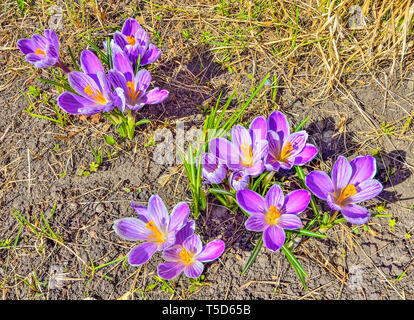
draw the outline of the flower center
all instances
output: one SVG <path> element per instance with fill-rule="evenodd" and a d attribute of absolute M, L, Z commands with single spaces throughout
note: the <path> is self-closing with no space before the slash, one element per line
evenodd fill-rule
<path fill-rule="evenodd" d="M 46 56 L 46 55 L 44 51 L 41 49 L 39 48 L 35 50 L 35 54 L 39 54 L 38 55 L 40 54 L 44 56 L 45 58 Z"/>
<path fill-rule="evenodd" d="M 126 39 L 127 37 L 127 41 L 131 46 L 135 45 L 136 40 L 135 39 L 135 38 L 131 36 L 127 36 Z"/>
<path fill-rule="evenodd" d="M 292 149 L 293 151 L 293 147 L 292 143 L 288 142 L 287 142 L 283 148 L 280 154 L 280 161 L 285 161 L 291 154 Z"/>
<path fill-rule="evenodd" d="M 270 206 L 265 217 L 267 224 L 271 225 L 275 225 L 281 214 L 275 206 Z"/>
<path fill-rule="evenodd" d="M 150 239 L 150 241 L 155 242 L 159 244 L 164 243 L 166 240 L 166 238 L 164 234 L 157 228 L 152 220 L 146 224 L 146 228 L 151 230 L 153 234 L 151 234 L 149 235 Z"/>
<path fill-rule="evenodd" d="M 341 189 L 341 190 L 338 197 L 337 197 L 335 202 L 339 205 L 342 205 L 345 200 L 350 197 L 356 194 L 357 192 L 356 188 L 354 185 L 350 184 L 349 185 Z"/>
<path fill-rule="evenodd" d="M 192 263 L 193 261 L 193 256 L 187 251 L 183 248 L 182 248 L 179 254 L 180 258 L 181 258 L 181 262 L 182 262 L 186 265 L 188 265 Z"/>
<path fill-rule="evenodd" d="M 87 95 L 95 100 L 98 104 L 103 105 L 107 104 L 108 102 L 99 89 L 95 89 L 95 92 L 91 87 L 91 85 L 87 85 L 89 86 L 85 87 L 84 91 Z"/>
<path fill-rule="evenodd" d="M 140 92 L 139 90 L 137 91 L 135 91 L 135 86 L 134 82 L 130 81 L 128 81 L 127 84 L 129 96 L 130 96 L 133 102 L 135 101 L 138 96 Z"/>
<path fill-rule="evenodd" d="M 242 154 L 242 159 L 241 164 L 244 166 L 251 167 L 253 164 L 253 158 L 252 147 L 247 143 L 242 144 L 240 147 Z"/>

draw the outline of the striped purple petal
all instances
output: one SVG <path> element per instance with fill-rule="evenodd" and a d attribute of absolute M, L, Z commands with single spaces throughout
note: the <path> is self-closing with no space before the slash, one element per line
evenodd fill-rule
<path fill-rule="evenodd" d="M 250 231 L 261 232 L 263 232 L 268 226 L 267 222 L 266 221 L 264 213 L 261 213 L 257 214 L 253 214 L 246 220 L 245 225 L 246 229 Z"/>
<path fill-rule="evenodd" d="M 113 229 L 118 236 L 125 240 L 134 241 L 144 240 L 148 238 L 149 234 L 151 233 L 149 229 L 146 228 L 146 223 L 136 218 L 123 218 L 115 221 L 113 225 Z"/>
<path fill-rule="evenodd" d="M 161 198 L 157 195 L 152 195 L 148 203 L 148 219 L 152 219 L 158 228 L 166 227 L 168 226 L 169 218 L 168 212 L 166 207 Z"/>
<path fill-rule="evenodd" d="M 278 222 L 278 226 L 284 229 L 293 230 L 297 229 L 302 227 L 302 223 L 301 219 L 297 216 L 293 214 L 282 214 L 279 219 Z"/>
<path fill-rule="evenodd" d="M 280 249 L 284 243 L 285 241 L 285 233 L 283 229 L 277 226 L 272 226 L 268 228 L 263 232 L 263 240 L 265 247 L 272 251 L 276 251 Z"/>
<path fill-rule="evenodd" d="M 328 195 L 335 191 L 331 179 L 328 174 L 322 171 L 313 171 L 307 175 L 305 179 L 305 183 L 308 189 L 319 198 L 325 200 L 327 199 Z"/>
<path fill-rule="evenodd" d="M 169 219 L 169 223 L 168 230 L 171 231 L 176 231 L 180 229 L 185 225 L 190 214 L 190 209 L 187 203 L 185 202 L 181 202 L 177 204 L 176 205 L 173 209 Z"/>
<path fill-rule="evenodd" d="M 184 268 L 184 264 L 175 262 L 166 262 L 160 264 L 157 269 L 157 273 L 160 278 L 167 280 L 171 280 L 176 278 L 182 272 Z"/>
<path fill-rule="evenodd" d="M 276 207 L 277 209 L 281 209 L 283 206 L 285 199 L 283 192 L 280 186 L 276 184 L 275 183 L 268 191 L 265 198 L 266 205 L 266 209 L 270 208 L 272 206 Z"/>
<path fill-rule="evenodd" d="M 362 182 L 366 180 L 372 179 L 375 175 L 377 170 L 376 165 L 376 161 L 374 157 L 370 156 L 360 156 L 353 159 L 350 163 L 352 170 L 352 174 L 350 179 L 349 184 L 357 185 Z"/>
<path fill-rule="evenodd" d="M 345 157 L 339 155 L 338 159 L 333 166 L 332 173 L 332 180 L 335 191 L 340 191 L 348 185 L 352 173 L 352 169 L 348 161 Z"/>
<path fill-rule="evenodd" d="M 202 274 L 204 267 L 202 263 L 198 261 L 194 261 L 193 263 L 189 265 L 184 267 L 184 274 L 189 278 L 198 278 Z"/>
<path fill-rule="evenodd" d="M 357 188 L 358 192 L 354 195 L 345 200 L 347 204 L 348 203 L 358 203 L 360 202 L 369 200 L 376 197 L 377 196 L 382 192 L 383 188 L 382 184 L 377 180 L 373 179 L 369 179 L 364 181 L 359 184 L 358 184 Z"/>
<path fill-rule="evenodd" d="M 294 165 L 299 166 L 301 166 L 313 160 L 316 156 L 318 154 L 318 150 L 314 145 L 310 144 L 306 144 L 304 148 L 303 148 L 301 152 L 294 156 Z"/>
<path fill-rule="evenodd" d="M 291 214 L 296 215 L 300 213 L 306 209 L 310 201 L 311 197 L 311 195 L 309 191 L 305 190 L 297 190 L 290 192 L 285 198 L 282 211 L 286 214 Z"/>
<path fill-rule="evenodd" d="M 203 247 L 201 251 L 197 256 L 197 260 L 204 263 L 213 261 L 219 258 L 224 251 L 225 247 L 225 243 L 221 240 L 219 238 L 208 243 Z"/>
<path fill-rule="evenodd" d="M 237 191 L 236 195 L 236 199 L 240 207 L 249 214 L 262 214 L 267 211 L 267 208 L 265 200 L 262 196 L 257 193 L 253 191 L 248 189 L 244 189 L 244 190 Z"/>
<path fill-rule="evenodd" d="M 146 51 L 144 55 L 141 59 L 140 64 L 142 66 L 155 62 L 157 60 L 158 60 L 162 53 L 162 51 L 157 48 L 152 44 L 149 44 L 148 50 Z"/>
<path fill-rule="evenodd" d="M 289 124 L 286 118 L 281 112 L 277 111 L 275 111 L 269 116 L 268 123 L 268 130 L 271 130 L 276 132 L 279 136 L 281 141 L 284 142 L 284 141 L 290 134 Z"/>
<path fill-rule="evenodd" d="M 195 234 L 193 234 L 184 240 L 182 245 L 186 251 L 194 255 L 196 255 L 201 252 L 202 248 L 203 248 L 201 240 L 199 236 Z"/>
<path fill-rule="evenodd" d="M 366 223 L 371 215 L 366 208 L 353 204 L 349 204 L 349 205 L 342 207 L 341 211 L 344 217 L 348 222 L 360 225 Z"/>
<path fill-rule="evenodd" d="M 130 252 L 128 256 L 128 261 L 131 266 L 138 266 L 143 264 L 147 262 L 153 255 L 157 250 L 157 248 L 158 248 L 156 244 L 151 242 L 145 242 L 133 248 Z"/>

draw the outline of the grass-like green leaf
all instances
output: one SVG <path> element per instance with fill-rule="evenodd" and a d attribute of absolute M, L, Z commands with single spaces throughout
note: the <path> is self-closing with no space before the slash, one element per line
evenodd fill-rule
<path fill-rule="evenodd" d="M 255 260 L 263 245 L 263 238 L 261 235 L 260 237 L 254 248 L 251 253 L 251 254 L 242 271 L 241 275 L 244 275 L 248 270 Z"/>

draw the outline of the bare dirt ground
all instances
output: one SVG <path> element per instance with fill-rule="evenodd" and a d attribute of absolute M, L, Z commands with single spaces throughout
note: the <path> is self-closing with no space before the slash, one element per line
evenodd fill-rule
<path fill-rule="evenodd" d="M 370 9 L 378 15 L 368 16 L 365 27 L 356 31 L 346 29 L 352 0 L 337 8 L 314 1 L 298 1 L 295 8 L 290 1 L 172 1 L 95 1 L 42 4 L 36 0 L 19 8 L 15 1 L 5 1 L 0 6 L 0 177 L 0 290 L 2 299 L 368 299 L 413 299 L 414 224 L 413 151 L 414 128 L 412 124 L 414 79 L 412 48 L 412 23 L 405 24 L 392 35 L 384 18 L 378 27 L 375 20 L 389 9 L 394 20 L 405 15 L 409 2 L 394 1 L 395 9 L 387 7 L 391 0 Z M 186 129 L 197 128 L 203 124 L 206 109 L 215 103 L 222 90 L 224 98 L 237 89 L 235 106 L 247 99 L 251 91 L 269 72 L 278 81 L 266 84 L 249 107 L 242 119 L 247 125 L 256 115 L 268 115 L 274 110 L 280 110 L 287 115 L 292 127 L 308 116 L 312 116 L 305 126 L 312 142 L 319 147 L 319 155 L 305 170 L 321 169 L 329 172 L 338 155 L 345 155 L 349 159 L 362 154 L 376 155 L 378 169 L 377 177 L 384 185 L 384 192 L 368 204 L 371 211 L 391 214 L 391 218 L 372 218 L 365 227 L 341 223 L 328 231 L 329 239 L 305 239 L 294 251 L 309 276 L 305 290 L 284 255 L 263 249 L 256 261 L 244 276 L 240 274 L 259 235 L 244 229 L 245 216 L 239 212 L 232 214 L 209 195 L 207 209 L 197 221 L 197 231 L 204 241 L 220 237 L 226 244 L 226 250 L 219 260 L 206 266 L 202 282 L 192 282 L 182 276 L 175 282 L 166 284 L 154 277 L 161 258 L 159 253 L 141 268 L 132 267 L 121 261 L 105 265 L 126 255 L 134 244 L 120 240 L 112 230 L 113 220 L 135 215 L 129 203 L 132 199 L 145 205 L 152 194 L 159 194 L 171 209 L 179 201 L 191 202 L 191 194 L 183 167 L 179 164 L 162 165 L 153 160 L 157 144 L 153 132 L 164 127 L 175 133 L 177 120 L 184 122 Z M 68 44 L 77 58 L 88 45 L 76 36 L 85 33 L 99 44 L 129 17 L 135 17 L 150 34 L 153 42 L 162 48 L 163 56 L 152 68 L 154 84 L 170 91 L 169 98 L 162 105 L 146 106 L 137 115 L 152 122 L 139 127 L 133 141 L 122 141 L 104 117 L 67 117 L 66 126 L 25 113 L 30 104 L 22 93 L 31 99 L 33 106 L 31 112 L 56 119 L 54 107 L 58 93 L 54 87 L 35 79 L 39 77 L 51 78 L 49 71 L 36 69 L 26 63 L 15 42 L 47 27 L 60 7 L 64 15 L 61 27 L 57 30 L 61 43 L 61 57 L 69 64 Z M 104 148 L 104 161 L 95 172 L 86 173 L 95 159 L 87 142 L 96 148 Z M 103 139 L 106 134 L 119 140 L 116 146 L 108 146 Z M 310 209 L 303 214 L 304 219 L 312 214 Z M 53 233 L 44 225 L 47 220 Z"/>

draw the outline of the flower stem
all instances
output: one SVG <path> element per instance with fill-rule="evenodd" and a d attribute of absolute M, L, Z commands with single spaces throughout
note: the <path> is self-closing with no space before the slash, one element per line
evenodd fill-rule
<path fill-rule="evenodd" d="M 56 64 L 59 68 L 60 68 L 66 73 L 72 72 L 71 71 L 59 58 Z"/>

